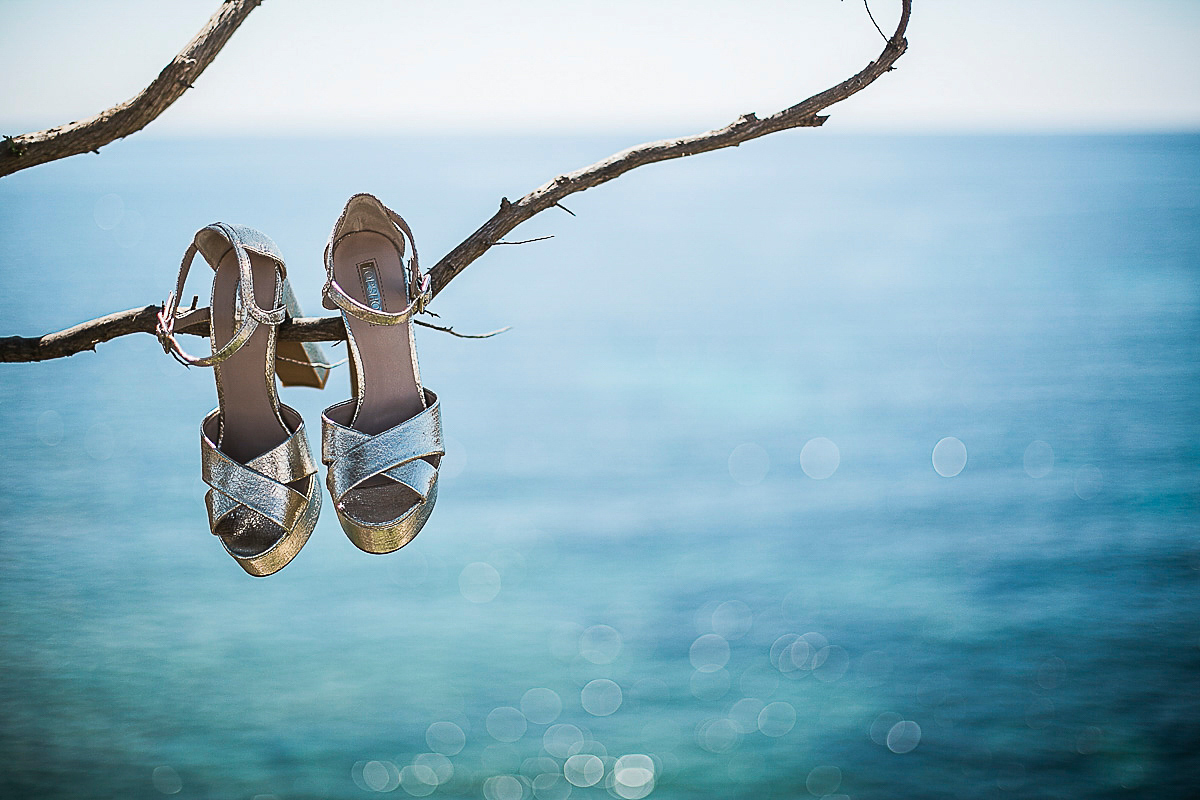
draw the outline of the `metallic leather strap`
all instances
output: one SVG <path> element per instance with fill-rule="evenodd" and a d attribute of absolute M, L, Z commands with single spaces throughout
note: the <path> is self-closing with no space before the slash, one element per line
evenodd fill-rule
<path fill-rule="evenodd" d="M 341 286 L 331 277 L 324 288 L 324 295 L 341 310 L 355 317 L 376 325 L 396 325 L 410 320 L 414 315 L 422 312 L 431 298 L 431 289 L 430 278 L 426 275 L 412 301 L 402 311 L 393 313 L 377 311 L 349 296 Z"/>
<path fill-rule="evenodd" d="M 312 458 L 299 414 L 289 407 L 280 406 L 291 434 L 285 441 L 243 465 L 225 455 L 217 446 L 220 425 L 219 410 L 212 411 L 202 423 L 201 440 L 203 481 L 213 489 L 209 494 L 210 528 L 214 530 L 223 517 L 240 507 L 246 507 L 271 520 L 286 530 L 291 530 L 304 514 L 308 503 L 307 496 L 286 485 L 317 473 L 317 467 Z"/>
<path fill-rule="evenodd" d="M 259 324 L 277 325 L 283 322 L 287 313 L 286 304 L 272 310 L 260 309 L 255 300 L 252 270 L 248 250 L 268 257 L 276 262 L 282 279 L 286 279 L 286 270 L 282 257 L 272 241 L 259 232 L 249 227 L 218 222 L 201 229 L 184 253 L 175 288 L 169 295 L 157 317 L 156 334 L 164 350 L 185 365 L 196 366 L 212 366 L 226 360 L 241 348 L 251 337 Z M 190 310 L 180 314 L 178 309 L 180 300 L 194 257 L 199 250 L 199 239 L 205 231 L 215 232 L 230 243 L 237 260 L 239 272 L 238 288 L 244 314 L 238 328 L 226 344 L 204 357 L 194 356 L 183 350 L 174 333 L 176 324 L 188 316 Z M 220 264 L 209 263 L 215 272 Z"/>
<path fill-rule="evenodd" d="M 415 239 L 409 226 L 403 218 L 372 195 L 366 193 L 351 197 L 332 231 L 324 253 L 327 281 L 322 291 L 328 308 L 330 303 L 350 315 L 376 325 L 394 325 L 404 323 L 423 311 L 432 298 L 431 282 L 429 276 L 421 273 Z M 411 301 L 407 307 L 399 312 L 385 312 L 376 310 L 354 299 L 338 284 L 334 277 L 333 250 L 340 230 L 353 200 L 358 197 L 368 197 L 382 209 L 397 231 L 401 233 L 411 247 L 412 254 L 406 266 L 406 273 Z"/>
<path fill-rule="evenodd" d="M 353 401 L 332 407 L 322 415 L 322 462 L 329 466 L 328 484 L 335 503 L 341 503 L 347 492 L 372 477 L 383 475 L 412 489 L 423 501 L 428 498 L 437 476 L 437 468 L 425 461 L 426 457 L 444 455 L 439 401 L 434 393 L 425 389 L 427 408 L 415 416 L 386 431 L 373 436 L 343 425 L 330 417 L 330 413 L 351 405 Z"/>

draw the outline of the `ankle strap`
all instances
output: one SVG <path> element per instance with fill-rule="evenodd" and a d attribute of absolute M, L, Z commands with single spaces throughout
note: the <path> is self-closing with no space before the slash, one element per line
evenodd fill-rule
<path fill-rule="evenodd" d="M 432 298 L 430 277 L 421 273 L 415 239 L 406 221 L 399 215 L 383 204 L 379 204 L 393 225 L 409 242 L 412 254 L 406 266 L 409 294 L 412 299 L 406 308 L 399 312 L 383 312 L 361 303 L 349 295 L 334 279 L 333 254 L 335 238 L 341 226 L 341 219 L 334 228 L 324 254 L 327 278 L 323 291 L 324 298 L 343 311 L 350 315 L 376 325 L 394 325 L 406 322 L 423 311 Z"/>
<path fill-rule="evenodd" d="M 244 226 L 215 223 L 199 231 L 183 257 L 175 289 L 168 296 L 157 316 L 156 335 L 165 352 L 188 366 L 212 366 L 228 359 L 246 343 L 260 324 L 277 325 L 283 322 L 287 313 L 286 304 L 271 310 L 263 309 L 256 304 L 253 283 L 253 275 L 248 248 L 268 257 L 277 263 L 281 281 L 287 278 L 282 258 L 272 242 L 259 232 Z M 207 356 L 197 357 L 189 354 L 180 346 L 174 332 L 176 324 L 182 320 L 195 321 L 187 318 L 195 313 L 190 309 L 180 315 L 179 303 L 194 257 L 199 250 L 198 242 L 205 231 L 212 231 L 228 241 L 235 253 L 239 271 L 238 291 L 244 313 L 239 327 L 227 343 Z M 220 265 L 209 263 L 215 273 Z"/>

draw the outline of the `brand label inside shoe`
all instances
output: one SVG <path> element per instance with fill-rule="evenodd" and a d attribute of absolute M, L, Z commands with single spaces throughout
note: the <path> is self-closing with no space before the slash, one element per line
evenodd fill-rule
<path fill-rule="evenodd" d="M 357 265 L 359 272 L 367 303 L 370 307 L 378 311 L 383 311 L 382 299 L 377 266 L 375 260 L 370 260 Z"/>

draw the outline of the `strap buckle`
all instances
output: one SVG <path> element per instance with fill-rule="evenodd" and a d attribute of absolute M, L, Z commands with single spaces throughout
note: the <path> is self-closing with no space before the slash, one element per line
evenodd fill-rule
<path fill-rule="evenodd" d="M 155 331 L 156 336 L 165 353 L 170 355 L 177 361 L 185 366 L 190 366 L 179 354 L 179 347 L 174 334 L 177 304 L 175 292 L 171 292 L 156 316 L 157 321 Z"/>
<path fill-rule="evenodd" d="M 426 274 L 421 276 L 417 294 L 413 301 L 415 314 L 423 313 L 428 304 L 432 299 L 432 290 L 430 276 Z"/>

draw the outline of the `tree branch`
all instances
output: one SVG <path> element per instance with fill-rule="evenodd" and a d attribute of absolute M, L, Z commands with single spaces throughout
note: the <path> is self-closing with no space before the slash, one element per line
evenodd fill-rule
<path fill-rule="evenodd" d="M 189 88 L 218 54 L 231 36 L 261 0 L 226 0 L 200 31 L 145 89 L 129 101 L 115 106 L 87 119 L 40 131 L 2 139 L 0 143 L 0 177 L 41 164 L 88 152 L 96 152 L 101 147 L 137 132 L 159 116 Z"/>
<path fill-rule="evenodd" d="M 627 149 L 593 165 L 555 178 L 514 203 L 503 197 L 498 211 L 482 226 L 440 260 L 430 271 L 434 296 L 507 233 L 542 211 L 560 204 L 569 195 L 600 185 L 640 166 L 730 147 L 779 131 L 793 128 L 821 126 L 827 118 L 817 113 L 857 93 L 888 71 L 907 48 L 905 35 L 911 11 L 911 0 L 902 0 L 902 12 L 896 31 L 888 41 L 879 57 L 854 76 L 789 108 L 761 120 L 751 112 L 724 127 L 688 137 L 658 141 Z"/>
<path fill-rule="evenodd" d="M 155 334 L 156 321 L 160 306 L 148 306 L 112 314 L 84 322 L 61 331 L 38 337 L 24 337 L 18 336 L 0 337 L 0 362 L 36 362 L 69 356 L 85 351 L 94 351 L 96 345 L 123 336 L 135 333 Z M 302 342 L 329 341 L 344 341 L 346 337 L 342 317 L 305 317 L 285 320 L 279 327 L 279 340 Z M 508 326 L 481 334 L 462 333 L 451 328 L 414 318 L 414 324 L 461 338 L 474 339 L 490 338 L 510 330 Z M 209 336 L 208 321 L 200 321 L 183 328 L 177 328 L 175 332 L 205 337 Z"/>
<path fill-rule="evenodd" d="M 429 270 L 434 297 L 453 279 L 521 223 L 543 211 L 558 205 L 569 195 L 598 186 L 640 166 L 730 147 L 785 129 L 821 126 L 826 119 L 819 112 L 861 91 L 891 69 L 908 48 L 905 35 L 911 12 L 911 0 L 903 0 L 899 24 L 878 58 L 850 78 L 795 105 L 762 119 L 747 113 L 725 127 L 692 136 L 649 143 L 633 147 L 587 167 L 557 177 L 514 202 L 502 197 L 498 212 Z M 0 337 L 0 361 L 38 361 L 72 355 L 85 350 L 94 350 L 96 344 L 134 332 L 153 333 L 158 306 L 147 306 L 85 322 L 63 331 L 39 337 Z M 332 341 L 346 338 L 341 317 L 291 319 L 280 326 L 280 338 L 285 341 Z M 179 332 L 208 335 L 207 324 L 201 324 Z"/>

